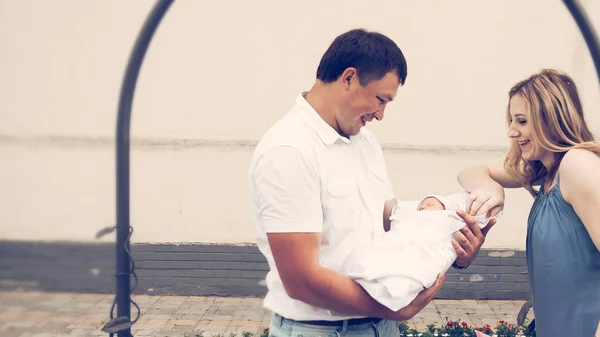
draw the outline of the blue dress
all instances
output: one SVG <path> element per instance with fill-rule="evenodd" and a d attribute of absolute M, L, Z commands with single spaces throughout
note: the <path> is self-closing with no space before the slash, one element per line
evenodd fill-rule
<path fill-rule="evenodd" d="M 529 278 L 532 291 L 537 337 L 593 337 L 600 319 L 600 254 L 583 224 L 572 207 L 564 200 L 559 187 L 560 179 L 546 196 L 542 187 L 532 206 L 528 221 L 526 248 Z"/>

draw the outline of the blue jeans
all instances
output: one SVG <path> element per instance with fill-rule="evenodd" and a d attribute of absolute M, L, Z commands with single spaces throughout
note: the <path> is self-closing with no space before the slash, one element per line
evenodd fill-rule
<path fill-rule="evenodd" d="M 346 320 L 339 326 L 325 326 L 306 324 L 294 321 L 284 318 L 278 314 L 274 313 L 271 320 L 269 331 L 269 337 L 399 337 L 398 321 L 386 320 L 382 320 L 377 323 L 366 323 L 362 324 L 348 325 Z"/>

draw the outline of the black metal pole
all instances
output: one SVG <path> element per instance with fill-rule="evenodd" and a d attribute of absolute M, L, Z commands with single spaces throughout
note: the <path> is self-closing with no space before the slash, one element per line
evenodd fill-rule
<path fill-rule="evenodd" d="M 117 315 L 130 318 L 130 284 L 131 270 L 129 254 L 130 214 L 130 159 L 129 155 L 130 149 L 130 132 L 131 108 L 137 80 L 143 59 L 153 36 L 161 20 L 174 0 L 158 0 L 146 20 L 138 36 L 130 56 L 122 84 L 118 108 L 116 155 L 117 190 L 116 207 L 117 214 L 116 262 L 117 266 L 116 287 Z M 118 337 L 130 337 L 132 331 L 128 328 L 117 333 Z"/>
<path fill-rule="evenodd" d="M 598 41 L 598 38 L 583 8 L 577 0 L 562 0 L 575 20 L 591 54 L 594 64 L 599 83 L 600 83 L 600 45 Z"/>

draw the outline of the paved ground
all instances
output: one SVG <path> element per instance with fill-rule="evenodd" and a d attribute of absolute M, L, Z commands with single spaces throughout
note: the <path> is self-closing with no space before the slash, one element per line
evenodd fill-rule
<path fill-rule="evenodd" d="M 259 335 L 269 324 L 271 313 L 262 308 L 262 299 L 256 298 L 166 296 L 133 295 L 133 298 L 141 308 L 142 314 L 131 330 L 135 336 L 170 337 L 196 336 L 201 334 L 205 337 L 219 335 L 227 337 L 234 333 L 239 337 L 245 332 Z M 113 295 L 58 293 L 20 292 L 0 292 L 0 337 L 84 336 L 108 336 L 100 330 L 109 318 L 109 312 L 113 299 Z M 445 322 L 445 315 L 454 320 L 461 319 L 472 325 L 479 326 L 486 324 L 495 325 L 500 319 L 514 324 L 519 309 L 524 301 L 503 301 L 435 300 L 408 323 L 412 326 L 420 329 L 431 323 Z"/>

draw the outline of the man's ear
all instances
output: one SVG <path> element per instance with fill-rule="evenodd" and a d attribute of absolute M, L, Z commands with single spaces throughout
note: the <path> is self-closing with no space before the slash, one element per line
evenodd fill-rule
<path fill-rule="evenodd" d="M 345 89 L 349 89 L 353 82 L 358 81 L 358 77 L 356 68 L 350 67 L 349 67 L 341 74 L 340 79 Z"/>

